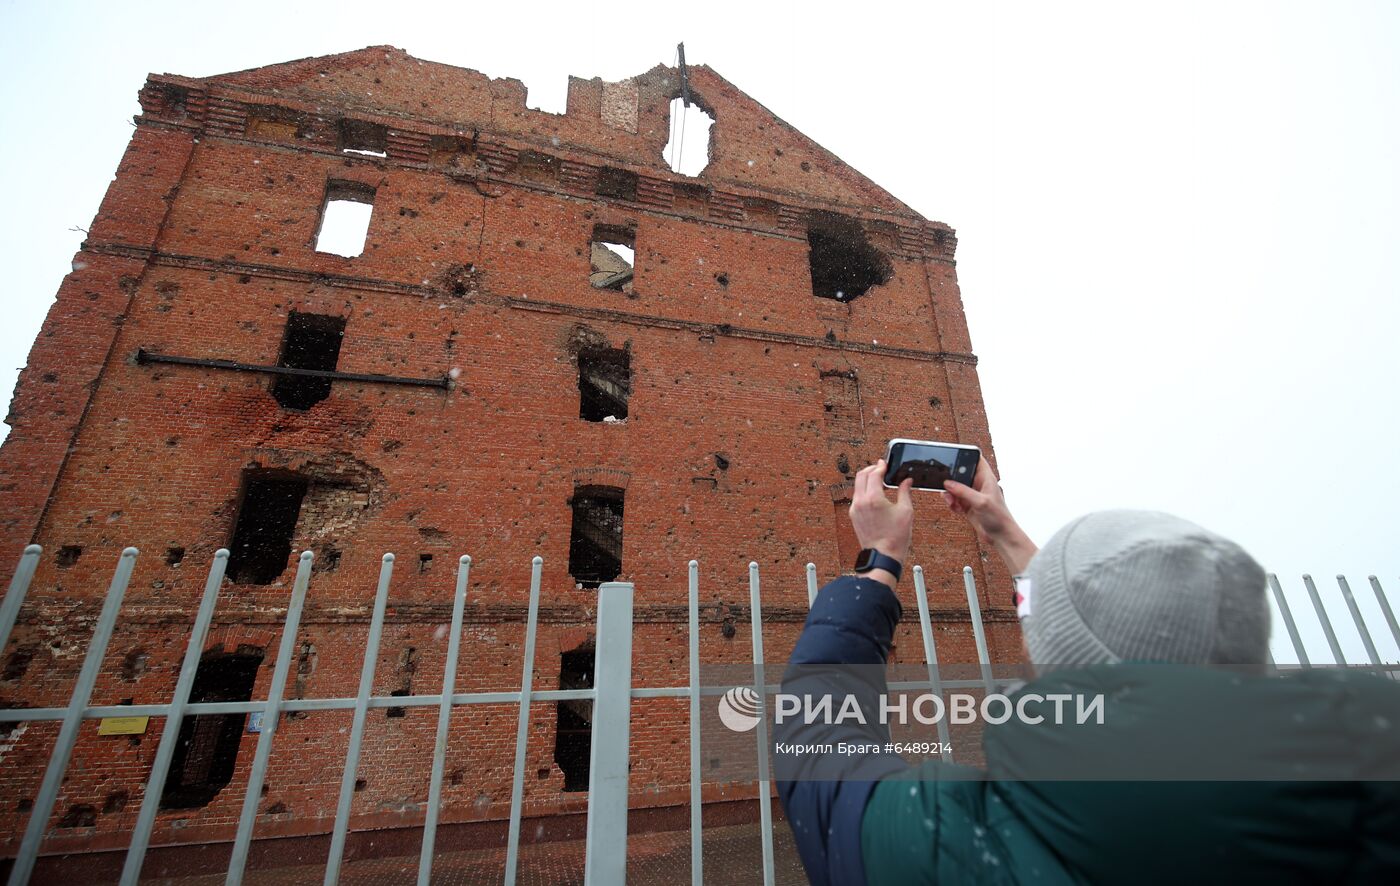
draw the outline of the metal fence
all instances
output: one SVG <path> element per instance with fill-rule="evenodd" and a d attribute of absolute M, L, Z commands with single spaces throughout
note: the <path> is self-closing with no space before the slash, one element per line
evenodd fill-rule
<path fill-rule="evenodd" d="M 120 556 L 68 705 L 63 708 L 9 709 L 0 716 L 9 721 L 61 721 L 61 726 L 8 881 L 12 886 L 28 883 L 83 721 L 116 716 L 163 716 L 164 726 L 121 875 L 124 886 L 138 882 L 183 719 L 188 716 L 262 713 L 262 724 L 226 877 L 228 885 L 243 882 L 262 788 L 280 715 L 291 712 L 349 710 L 354 714 L 323 882 L 335 884 L 340 876 L 366 718 L 369 709 L 437 706 L 438 716 L 417 882 L 427 885 L 432 869 L 451 712 L 456 705 L 512 703 L 519 705 L 504 881 L 513 885 L 517 876 L 530 703 L 587 700 L 594 704 L 586 830 L 585 883 L 608 884 L 625 882 L 629 777 L 630 703 L 633 698 L 689 698 L 691 881 L 703 883 L 701 795 L 700 696 L 720 695 L 726 687 L 701 687 L 699 651 L 699 566 L 693 559 L 688 567 L 689 675 L 686 687 L 632 687 L 633 585 L 607 582 L 599 588 L 594 688 L 536 691 L 532 687 L 542 565 L 540 556 L 532 561 L 520 690 L 458 694 L 455 685 L 471 559 L 460 557 L 442 690 L 436 695 L 375 696 L 372 688 L 394 564 L 393 554 L 383 555 L 358 690 L 354 698 L 283 698 L 311 572 L 313 553 L 300 556 L 267 698 L 250 702 L 188 702 L 228 562 L 228 550 L 216 552 L 170 703 L 150 705 L 91 706 L 90 700 L 139 551 L 127 547 Z M 915 565 L 913 579 L 928 682 L 893 684 L 891 688 L 928 689 L 938 693 L 961 688 L 993 689 L 1004 681 L 994 677 L 972 569 L 961 572 L 980 669 L 979 679 L 947 680 L 941 678 L 924 572 Z M 774 883 L 771 785 L 768 767 L 765 698 L 778 687 L 754 685 L 761 708 L 756 740 L 763 882 Z M 0 609 L 0 650 L 5 648 L 38 564 L 42 548 L 33 544 L 25 550 Z M 749 583 L 753 661 L 760 676 L 764 659 L 759 564 L 749 563 Z M 1310 659 L 1278 580 L 1272 573 L 1268 580 L 1301 666 L 1310 667 Z M 1339 587 L 1373 667 L 1382 661 L 1346 578 L 1338 575 Z M 1336 664 L 1346 664 L 1344 654 L 1312 577 L 1303 579 Z M 1391 636 L 1400 648 L 1400 627 L 1377 577 L 1368 577 Z M 946 717 L 936 725 L 944 759 L 951 759 Z M 818 593 L 816 566 L 806 564 L 809 607 Z"/>

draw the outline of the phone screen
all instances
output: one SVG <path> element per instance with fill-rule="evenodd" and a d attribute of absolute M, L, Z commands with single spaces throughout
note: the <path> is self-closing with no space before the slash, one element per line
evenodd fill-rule
<path fill-rule="evenodd" d="M 979 450 L 962 448 L 933 443 L 899 442 L 891 446 L 884 482 L 887 486 L 896 487 L 905 479 L 912 476 L 914 488 L 929 490 L 942 490 L 946 480 L 952 479 L 970 485 L 975 476 L 979 458 Z"/>

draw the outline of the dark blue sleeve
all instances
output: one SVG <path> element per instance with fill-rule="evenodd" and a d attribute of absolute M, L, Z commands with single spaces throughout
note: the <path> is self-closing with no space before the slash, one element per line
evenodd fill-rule
<path fill-rule="evenodd" d="M 866 722 L 806 723 L 795 717 L 775 725 L 774 742 L 801 744 L 886 744 L 890 732 L 874 714 L 879 697 L 886 692 L 884 670 L 894 630 L 903 609 L 887 585 L 870 579 L 846 576 L 827 584 L 819 593 L 792 654 L 781 692 L 795 695 L 828 693 L 834 684 L 858 696 Z M 820 755 L 820 780 L 810 780 L 810 767 L 800 759 L 776 766 L 779 797 L 809 879 L 816 886 L 831 884 L 863 886 L 866 882 L 861 855 L 861 824 L 865 806 L 878 780 L 908 767 L 899 756 L 882 752 L 866 755 Z M 865 665 L 861 668 L 825 666 Z"/>

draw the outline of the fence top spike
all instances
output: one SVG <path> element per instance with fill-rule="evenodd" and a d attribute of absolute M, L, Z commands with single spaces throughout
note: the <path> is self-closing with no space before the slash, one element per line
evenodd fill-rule
<path fill-rule="evenodd" d="M 923 566 L 915 564 L 912 571 L 916 574 L 923 574 Z"/>
<path fill-rule="evenodd" d="M 23 554 L 42 553 L 42 547 L 37 544 L 30 544 L 24 548 Z"/>
<path fill-rule="evenodd" d="M 1302 578 L 1304 579 L 1303 580 L 1307 581 L 1311 580 L 1311 574 L 1309 573 L 1303 573 Z"/>
<path fill-rule="evenodd" d="M 124 558 L 136 558 L 139 554 L 139 550 L 135 547 L 127 547 L 122 552 L 121 556 Z"/>
<path fill-rule="evenodd" d="M 749 566 L 750 570 L 756 570 L 759 568 L 759 564 L 755 561 L 750 561 Z"/>
<path fill-rule="evenodd" d="M 1372 581 L 1373 582 L 1378 580 L 1376 575 L 1372 574 L 1368 576 L 1368 581 Z"/>
<path fill-rule="evenodd" d="M 698 561 L 694 559 L 689 561 L 688 566 L 690 568 L 698 568 Z"/>
<path fill-rule="evenodd" d="M 1338 581 L 1346 581 L 1346 578 L 1344 574 L 1337 574 L 1336 577 Z"/>
<path fill-rule="evenodd" d="M 382 557 L 382 562 L 387 563 L 393 563 L 395 559 L 394 554 L 390 552 L 386 552 Z"/>
<path fill-rule="evenodd" d="M 543 561 L 543 557 L 536 555 L 531 561 L 533 566 L 538 566 L 542 565 Z"/>
<path fill-rule="evenodd" d="M 300 561 L 305 562 L 310 562 L 313 558 L 313 553 L 311 550 L 307 550 L 302 553 L 300 557 Z"/>
<path fill-rule="evenodd" d="M 230 551 L 226 548 L 219 548 L 214 555 L 215 560 L 226 559 L 230 556 Z"/>
<path fill-rule="evenodd" d="M 459 559 L 459 565 L 469 565 L 472 561 L 471 555 L 463 554 Z"/>
<path fill-rule="evenodd" d="M 962 572 L 966 575 L 971 574 L 973 570 L 971 566 L 964 566 Z"/>

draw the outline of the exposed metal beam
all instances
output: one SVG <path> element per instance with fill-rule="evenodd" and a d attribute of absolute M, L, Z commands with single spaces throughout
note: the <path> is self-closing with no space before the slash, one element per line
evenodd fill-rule
<path fill-rule="evenodd" d="M 342 381 L 441 388 L 447 390 L 452 382 L 449 377 L 433 378 L 417 378 L 296 368 L 271 365 L 248 364 L 234 361 L 155 354 L 140 347 L 136 356 L 137 363 L 142 365 L 154 363 L 192 366 L 276 375 L 311 377 Z"/>

